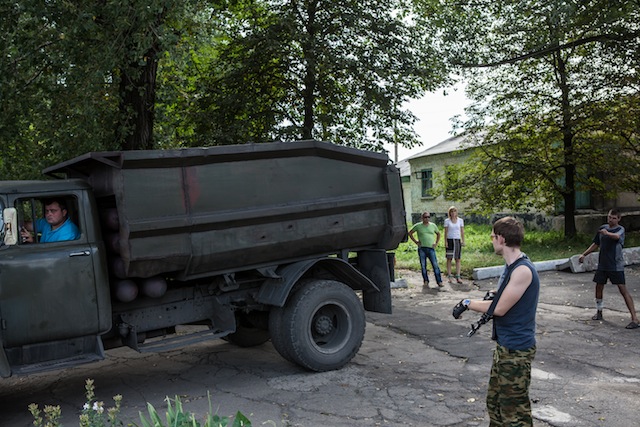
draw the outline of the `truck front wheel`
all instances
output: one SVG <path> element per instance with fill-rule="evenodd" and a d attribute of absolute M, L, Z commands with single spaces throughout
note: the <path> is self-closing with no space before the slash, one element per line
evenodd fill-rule
<path fill-rule="evenodd" d="M 365 317 L 363 305 L 353 290 L 343 283 L 331 280 L 316 280 L 307 283 L 292 294 L 284 307 L 273 309 L 269 321 L 273 344 L 277 351 L 286 359 L 310 370 L 321 372 L 341 368 L 353 358 L 361 346 L 365 330 Z"/>

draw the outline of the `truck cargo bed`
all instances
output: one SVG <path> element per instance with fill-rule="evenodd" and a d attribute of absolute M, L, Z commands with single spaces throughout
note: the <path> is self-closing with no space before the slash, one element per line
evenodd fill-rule
<path fill-rule="evenodd" d="M 252 144 L 171 150 L 102 152 L 89 153 L 46 169 L 48 175 L 85 179 L 92 187 L 103 215 L 103 238 L 110 243 L 119 276 L 144 278 L 159 275 L 173 275 L 179 278 L 190 278 L 269 266 L 341 251 L 371 248 L 394 249 L 407 236 L 399 172 L 389 161 L 386 155 L 353 149 L 317 141 L 298 141 L 289 143 Z"/>

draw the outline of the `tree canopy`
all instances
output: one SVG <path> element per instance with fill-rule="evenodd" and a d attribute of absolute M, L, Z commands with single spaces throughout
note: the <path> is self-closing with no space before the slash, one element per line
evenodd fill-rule
<path fill-rule="evenodd" d="M 154 0 L 143 2 L 124 0 L 54 2 L 23 0 L 0 5 L 0 95 L 2 102 L 0 120 L 0 175 L 13 179 L 37 177 L 44 166 L 90 151 L 114 149 L 143 149 L 317 138 L 340 144 L 381 151 L 385 142 L 396 141 L 408 147 L 417 142 L 413 127 L 415 116 L 402 107 L 409 98 L 417 98 L 446 81 L 445 65 L 434 44 L 433 27 L 424 24 L 414 12 L 411 2 L 374 0 L 341 2 L 256 0 L 225 2 Z"/>
<path fill-rule="evenodd" d="M 340 144 L 381 151 L 384 143 L 398 140 L 410 147 L 418 141 L 412 127 L 416 117 L 402 106 L 408 99 L 417 98 L 440 85 L 447 79 L 445 65 L 437 51 L 431 27 L 420 24 L 412 10 L 410 2 L 373 0 L 361 1 L 325 2 L 316 0 L 294 1 L 263 0 L 237 3 L 233 8 L 211 10 L 206 36 L 211 40 L 193 48 L 189 59 L 199 65 L 170 74 L 186 75 L 193 84 L 175 106 L 188 113 L 172 123 L 171 129 L 185 144 L 236 143 L 317 138 Z M 178 61 L 177 66 L 188 61 Z"/>
<path fill-rule="evenodd" d="M 442 1 L 443 42 L 449 58 L 465 70 L 469 79 L 468 89 L 474 103 L 467 112 L 469 120 L 462 125 L 468 136 L 469 146 L 476 147 L 472 159 L 463 166 L 450 168 L 444 178 L 446 193 L 449 197 L 472 200 L 478 212 L 498 208 L 515 210 L 544 209 L 550 206 L 560 206 L 565 215 L 565 236 L 575 235 L 576 191 L 593 189 L 612 198 L 620 190 L 637 188 L 638 165 L 638 66 L 640 9 L 637 1 L 611 2 L 602 0 L 586 1 L 493 1 L 475 0 L 470 2 Z"/>

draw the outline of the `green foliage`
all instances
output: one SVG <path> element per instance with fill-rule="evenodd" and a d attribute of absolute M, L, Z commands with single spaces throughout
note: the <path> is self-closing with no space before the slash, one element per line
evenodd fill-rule
<path fill-rule="evenodd" d="M 160 55 L 173 48 L 185 26 L 184 12 L 191 7 L 192 1 L 158 0 L 143 2 L 112 0 L 104 1 L 48 2 L 26 0 L 18 2 L 3 2 L 0 11 L 0 94 L 0 179 L 40 178 L 39 171 L 52 164 L 91 151 L 131 148 L 147 148 L 151 147 L 155 91 L 156 69 Z"/>
<path fill-rule="evenodd" d="M 79 418 L 80 422 L 80 427 L 103 427 L 108 426 L 113 427 L 123 425 L 118 420 L 122 398 L 121 394 L 113 397 L 115 407 L 107 408 L 105 420 L 105 411 L 104 402 L 97 400 L 95 396 L 95 389 L 93 380 L 87 378 L 85 385 L 85 391 L 86 402 L 83 406 L 83 410 Z"/>
<path fill-rule="evenodd" d="M 453 199 L 472 201 L 477 212 L 486 212 L 491 209 L 534 210 L 558 209 L 565 212 L 565 235 L 575 236 L 576 191 L 592 190 L 607 198 L 614 197 L 619 191 L 638 188 L 638 119 L 638 75 L 640 36 L 636 26 L 640 13 L 635 1 L 617 2 L 615 9 L 605 0 L 580 2 L 552 1 L 500 1 L 481 0 L 474 2 L 444 1 L 439 11 L 447 55 L 462 68 L 469 79 L 468 95 L 476 101 L 467 111 L 469 120 L 464 123 L 470 147 L 479 147 L 466 165 L 444 178 L 442 191 Z"/>
<path fill-rule="evenodd" d="M 384 142 L 396 141 L 408 147 L 418 142 L 413 127 L 415 117 L 403 107 L 405 102 L 441 85 L 446 79 L 446 69 L 430 26 L 413 14 L 412 2 L 374 0 L 367 2 L 282 2 L 267 0 L 247 2 L 208 2 L 197 0 L 153 0 L 142 2 L 127 0 L 48 2 L 25 0 L 0 4 L 0 152 L 0 179 L 40 178 L 39 172 L 45 167 L 90 151 L 159 148 L 314 138 L 381 151 Z"/>
<path fill-rule="evenodd" d="M 59 406 L 45 405 L 43 411 L 40 410 L 38 405 L 34 403 L 31 403 L 28 408 L 34 419 L 33 425 L 36 427 L 57 427 L 61 426 L 60 421 L 62 416 L 61 411 Z"/>
<path fill-rule="evenodd" d="M 141 427 L 225 427 L 229 426 L 229 418 L 219 416 L 212 411 L 211 402 L 211 397 L 208 393 L 209 405 L 209 412 L 205 418 L 204 423 L 200 423 L 196 420 L 195 415 L 185 411 L 178 395 L 174 400 L 167 398 L 166 424 L 164 424 L 162 418 L 154 407 L 149 403 L 147 404 L 148 418 L 140 412 Z M 239 410 L 234 417 L 231 427 L 251 427 L 251 422 Z"/>
<path fill-rule="evenodd" d="M 140 412 L 141 427 L 251 427 L 251 421 L 239 411 L 235 415 L 231 424 L 229 417 L 217 415 L 212 407 L 211 397 L 208 392 L 209 411 L 204 418 L 203 424 L 197 421 L 195 415 L 185 411 L 178 396 L 174 399 L 166 398 L 167 410 L 165 417 L 166 423 L 152 404 L 147 403 L 148 418 Z M 85 385 L 85 403 L 79 418 L 79 427 L 113 427 L 125 425 L 119 418 L 122 399 L 121 394 L 113 397 L 115 406 L 105 409 L 104 402 L 96 400 L 94 381 L 87 378 Z M 45 405 L 42 412 L 37 404 L 33 403 L 28 406 L 30 412 L 34 418 L 33 426 L 38 427 L 62 427 L 61 421 L 62 417 L 60 406 Z M 126 425 L 139 426 L 133 422 Z"/>
<path fill-rule="evenodd" d="M 315 138 L 380 151 L 383 143 L 396 141 L 409 147 L 417 142 L 413 126 L 415 117 L 402 106 L 408 98 L 416 98 L 440 85 L 446 78 L 444 64 L 437 52 L 431 28 L 412 15 L 411 3 L 395 0 L 390 3 L 383 0 L 330 2 L 283 2 L 264 0 L 256 2 L 231 4 L 227 7 L 210 11 L 210 21 L 200 34 L 204 40 L 171 64 L 174 74 L 185 76 L 190 83 L 187 92 L 174 104 L 162 104 L 186 112 L 183 117 L 176 117 L 164 130 L 180 137 L 185 145 L 206 145 Z M 164 80 L 163 94 L 176 93 L 178 87 Z"/>

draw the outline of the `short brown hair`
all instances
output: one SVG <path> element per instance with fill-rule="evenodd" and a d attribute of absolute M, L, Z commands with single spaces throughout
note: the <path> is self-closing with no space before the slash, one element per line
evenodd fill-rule
<path fill-rule="evenodd" d="M 513 247 L 520 247 L 524 239 L 524 228 L 523 224 L 511 216 L 507 216 L 496 221 L 493 225 L 493 234 L 501 236 L 505 239 L 506 246 Z"/>
<path fill-rule="evenodd" d="M 43 206 L 48 206 L 54 203 L 58 204 L 61 210 L 67 210 L 67 206 L 66 202 L 64 198 L 54 197 L 50 198 L 48 198 L 43 200 Z"/>

